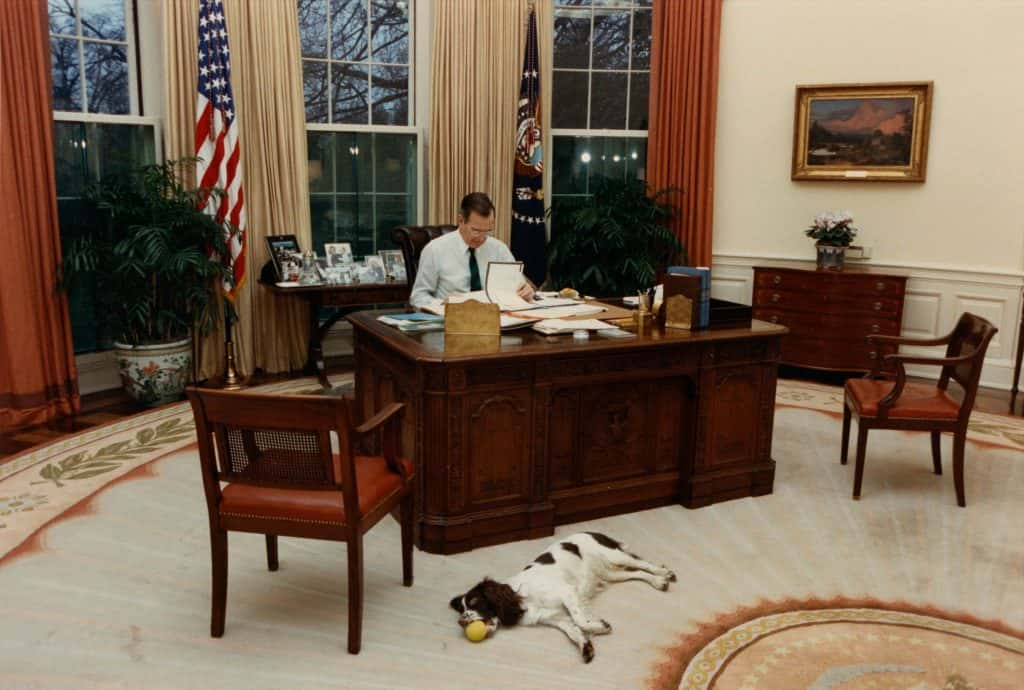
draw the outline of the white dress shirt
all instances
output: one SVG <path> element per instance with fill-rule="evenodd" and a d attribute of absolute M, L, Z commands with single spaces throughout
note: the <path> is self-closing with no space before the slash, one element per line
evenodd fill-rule
<path fill-rule="evenodd" d="M 410 297 L 411 306 L 420 308 L 434 299 L 443 299 L 449 294 L 470 292 L 469 246 L 464 240 L 460 232 L 455 230 L 427 243 L 420 256 L 416 279 Z M 492 261 L 509 262 L 516 260 L 504 242 L 489 236 L 475 252 L 482 286 L 486 280 L 488 264 Z"/>

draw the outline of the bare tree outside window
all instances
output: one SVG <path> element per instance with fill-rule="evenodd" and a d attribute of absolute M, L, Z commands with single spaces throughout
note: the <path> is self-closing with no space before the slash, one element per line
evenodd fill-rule
<path fill-rule="evenodd" d="M 61 111 L 125 114 L 131 113 L 130 79 L 127 18 L 125 0 L 48 0 L 54 109 Z"/>

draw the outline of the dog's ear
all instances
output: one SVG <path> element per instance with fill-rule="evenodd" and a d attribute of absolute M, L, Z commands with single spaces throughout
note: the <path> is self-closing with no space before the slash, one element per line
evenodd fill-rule
<path fill-rule="evenodd" d="M 481 584 L 482 595 L 495 607 L 497 617 L 504 626 L 511 626 L 517 624 L 525 612 L 521 604 L 522 599 L 508 584 L 502 584 L 486 578 Z"/>
<path fill-rule="evenodd" d="M 465 609 L 462 602 L 463 598 L 462 596 L 457 596 L 452 598 L 449 604 L 451 608 L 460 613 L 464 613 Z"/>

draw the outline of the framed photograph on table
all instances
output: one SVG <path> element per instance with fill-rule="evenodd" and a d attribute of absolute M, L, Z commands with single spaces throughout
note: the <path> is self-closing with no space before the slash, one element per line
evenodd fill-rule
<path fill-rule="evenodd" d="M 933 84 L 929 82 L 894 82 L 873 84 L 804 85 L 796 87 L 796 97 L 792 170 L 792 180 L 894 181 L 925 182 L 925 177 Z"/>
<path fill-rule="evenodd" d="M 344 243 L 327 243 L 324 245 L 325 249 L 326 263 L 328 267 L 339 267 L 353 264 L 353 255 L 350 243 Z"/>
<path fill-rule="evenodd" d="M 364 270 L 361 274 L 366 276 L 366 281 L 361 278 L 361 282 L 378 283 L 382 283 L 386 282 L 386 277 L 384 263 L 380 256 L 366 255 L 363 262 Z"/>
<path fill-rule="evenodd" d="M 302 261 L 301 250 L 294 235 L 270 235 L 265 238 L 270 256 L 273 263 L 278 281 L 287 281 L 297 279 L 297 273 Z"/>
<path fill-rule="evenodd" d="M 386 277 L 397 280 L 406 280 L 406 268 L 404 262 L 404 258 L 401 250 L 379 250 L 378 255 L 382 260 Z"/>

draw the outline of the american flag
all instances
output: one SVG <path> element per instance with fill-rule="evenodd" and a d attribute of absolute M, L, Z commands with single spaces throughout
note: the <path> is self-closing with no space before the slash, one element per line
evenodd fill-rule
<path fill-rule="evenodd" d="M 229 300 L 234 300 L 245 279 L 246 222 L 243 199 L 242 178 L 234 103 L 230 81 L 230 54 L 222 0 L 200 0 L 198 38 L 198 97 L 196 113 L 195 150 L 198 158 L 197 175 L 201 188 L 221 188 L 226 194 L 207 197 L 204 209 L 219 222 L 229 221 L 227 241 L 230 257 L 222 257 L 231 270 L 224 280 L 224 293 Z"/>

